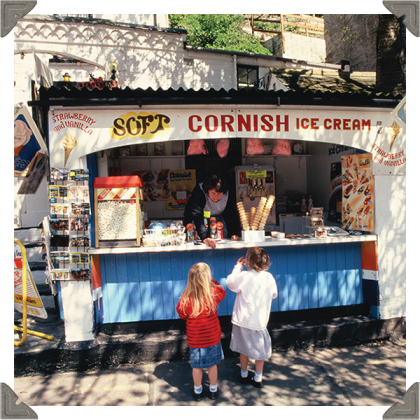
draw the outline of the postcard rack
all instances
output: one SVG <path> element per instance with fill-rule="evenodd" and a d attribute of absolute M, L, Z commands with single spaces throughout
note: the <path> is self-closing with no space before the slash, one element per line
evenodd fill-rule
<path fill-rule="evenodd" d="M 52 168 L 49 189 L 50 214 L 48 218 L 46 230 L 44 222 L 44 231 L 50 280 L 55 281 L 78 280 L 90 280 L 90 264 L 88 250 L 90 242 L 89 226 L 90 222 L 89 175 L 88 170 L 80 169 Z"/>

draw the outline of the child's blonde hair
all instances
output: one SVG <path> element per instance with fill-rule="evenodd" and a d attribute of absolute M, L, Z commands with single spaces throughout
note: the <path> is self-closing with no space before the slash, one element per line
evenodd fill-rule
<path fill-rule="evenodd" d="M 259 272 L 268 270 L 271 263 L 270 262 L 269 256 L 266 250 L 262 248 L 256 247 L 252 247 L 247 251 L 245 259 L 249 268 Z"/>
<path fill-rule="evenodd" d="M 214 298 L 215 294 L 215 288 L 220 286 L 212 283 L 212 279 L 210 267 L 205 263 L 200 262 L 192 266 L 189 271 L 187 285 L 180 299 L 180 308 L 185 314 L 185 308 L 190 301 L 192 309 L 191 317 L 197 317 L 206 311 L 206 315 L 216 310 L 217 306 Z"/>

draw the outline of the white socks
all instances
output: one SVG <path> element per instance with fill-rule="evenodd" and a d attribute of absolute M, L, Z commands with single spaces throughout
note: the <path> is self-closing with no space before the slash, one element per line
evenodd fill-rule
<path fill-rule="evenodd" d="M 262 372 L 259 372 L 255 371 L 254 378 L 255 382 L 261 382 L 262 380 Z M 241 377 L 243 378 L 247 378 L 248 376 L 248 370 L 245 370 L 245 371 L 241 369 Z"/>
<path fill-rule="evenodd" d="M 259 372 L 255 371 L 254 380 L 256 382 L 261 382 L 262 380 L 262 372 Z"/>
<path fill-rule="evenodd" d="M 202 391 L 202 385 L 198 387 L 197 388 L 194 384 L 194 391 L 196 394 L 200 394 Z M 210 392 L 217 392 L 217 384 L 215 385 L 210 385 L 209 390 L 210 388 Z"/>

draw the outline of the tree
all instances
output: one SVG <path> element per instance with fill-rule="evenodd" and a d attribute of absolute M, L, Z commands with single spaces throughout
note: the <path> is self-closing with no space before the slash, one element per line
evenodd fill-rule
<path fill-rule="evenodd" d="M 405 94 L 406 88 L 406 59 L 405 36 L 406 28 L 401 19 L 393 15 L 379 15 L 378 33 L 377 40 L 376 75 L 376 88 L 378 92 L 398 94 Z"/>
<path fill-rule="evenodd" d="M 259 38 L 253 35 L 249 34 L 243 30 L 245 20 L 242 15 L 232 14 L 169 14 L 169 21 L 172 28 L 187 30 L 187 44 L 194 47 L 208 48 L 235 51 L 239 51 L 260 54 L 271 55 L 271 52 L 260 44 Z"/>

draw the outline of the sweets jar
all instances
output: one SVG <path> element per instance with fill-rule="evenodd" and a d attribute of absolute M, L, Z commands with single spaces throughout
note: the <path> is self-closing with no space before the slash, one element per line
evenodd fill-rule
<path fill-rule="evenodd" d="M 320 227 L 316 229 L 315 228 L 314 234 L 315 238 L 326 238 L 327 236 L 327 230 L 324 228 Z"/>

